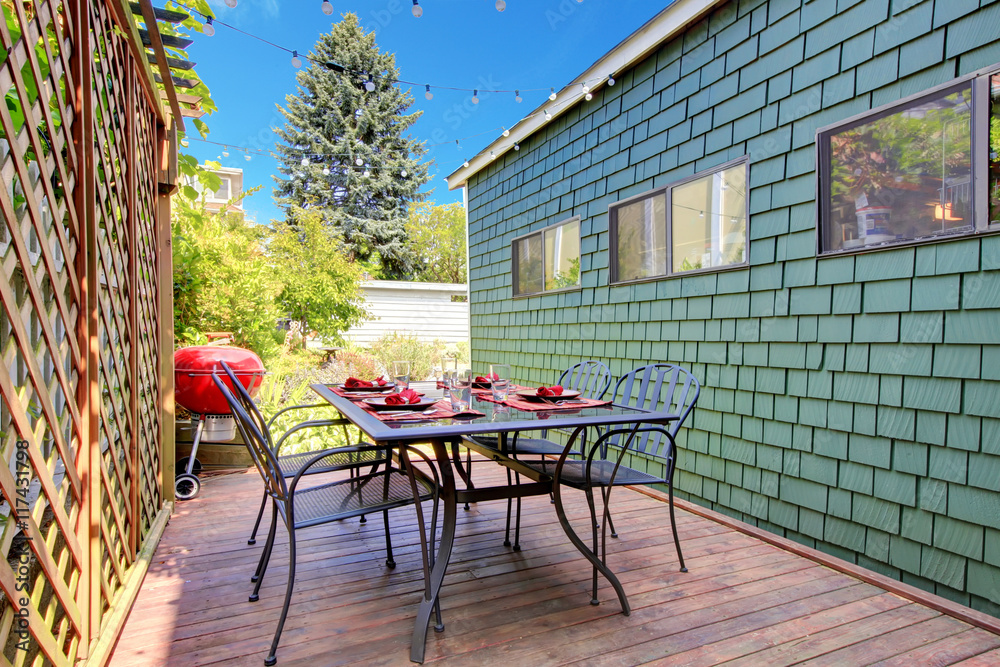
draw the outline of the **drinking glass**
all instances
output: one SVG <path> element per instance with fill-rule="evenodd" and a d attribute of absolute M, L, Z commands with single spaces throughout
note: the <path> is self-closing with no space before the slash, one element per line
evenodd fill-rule
<path fill-rule="evenodd" d="M 471 403 L 472 373 L 469 369 L 458 371 L 457 370 L 448 386 L 448 393 L 451 404 L 451 410 L 457 413 L 469 411 Z"/>
<path fill-rule="evenodd" d="M 408 388 L 408 385 L 410 377 L 410 361 L 393 361 L 393 375 L 396 391 L 400 392 Z"/>
<path fill-rule="evenodd" d="M 490 366 L 491 388 L 494 401 L 502 402 L 507 399 L 509 393 L 511 381 L 510 376 L 511 370 L 509 365 L 503 364 L 493 364 Z"/>

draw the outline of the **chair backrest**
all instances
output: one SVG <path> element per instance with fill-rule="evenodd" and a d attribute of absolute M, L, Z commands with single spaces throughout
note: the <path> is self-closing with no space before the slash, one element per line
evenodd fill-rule
<path fill-rule="evenodd" d="M 697 401 L 700 391 L 700 383 L 688 370 L 676 365 L 660 363 L 636 368 L 621 377 L 615 387 L 614 402 L 620 405 L 667 412 L 678 417 L 663 427 L 671 438 L 675 437 Z M 668 439 L 658 430 L 641 433 L 631 449 L 662 458 L 670 456 Z"/>
<path fill-rule="evenodd" d="M 264 482 L 266 492 L 279 501 L 285 501 L 288 497 L 287 487 L 277 459 L 269 446 L 270 438 L 266 425 L 262 429 L 243 406 L 240 400 L 218 374 L 213 374 L 212 379 L 229 405 L 237 427 L 256 467 Z M 242 386 L 238 381 L 237 386 Z"/>
<path fill-rule="evenodd" d="M 224 360 L 219 362 L 229 381 L 229 385 L 235 398 L 237 399 L 249 416 L 254 422 L 264 437 L 270 449 L 274 450 L 274 444 L 266 420 L 255 403 L 244 385 L 237 377 L 234 372 Z"/>
<path fill-rule="evenodd" d="M 576 364 L 564 371 L 560 377 L 558 384 L 565 388 L 580 391 L 582 397 L 599 400 L 603 398 L 611 384 L 612 376 L 609 368 L 604 364 L 595 360 L 587 360 Z"/>

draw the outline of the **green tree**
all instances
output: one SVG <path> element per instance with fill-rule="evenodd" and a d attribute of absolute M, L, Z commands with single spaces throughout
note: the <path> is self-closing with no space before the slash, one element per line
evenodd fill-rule
<path fill-rule="evenodd" d="M 418 280 L 429 282 L 465 283 L 467 279 L 466 219 L 464 207 L 459 203 L 437 206 L 425 202 L 411 203 L 409 211 L 408 228 L 411 247 L 416 259 L 416 268 L 413 276 Z"/>
<path fill-rule="evenodd" d="M 268 248 L 271 260 L 283 284 L 278 300 L 279 308 L 292 319 L 303 323 L 302 332 L 315 331 L 324 337 L 339 340 L 341 332 L 365 320 L 367 315 L 359 285 L 362 276 L 361 266 L 347 259 L 341 249 L 341 242 L 324 223 L 318 212 L 297 212 L 298 225 L 294 227 L 280 223 L 274 225 Z"/>
<path fill-rule="evenodd" d="M 181 343 L 199 342 L 203 331 L 231 331 L 236 344 L 250 348 L 266 359 L 277 351 L 273 333 L 280 313 L 275 300 L 283 287 L 266 252 L 266 228 L 249 223 L 239 214 L 215 214 L 205 209 L 204 195 L 199 196 L 192 185 L 185 185 L 173 198 L 172 232 L 174 249 L 174 311 L 176 336 Z M 210 174 L 203 182 L 210 188 Z"/>
<path fill-rule="evenodd" d="M 424 146 L 403 133 L 420 117 L 420 112 L 406 113 L 414 98 L 393 83 L 399 76 L 393 55 L 380 52 L 373 32 L 365 34 L 354 14 L 348 13 L 319 39 L 309 56 L 310 65 L 297 75 L 298 91 L 286 97 L 285 108 L 278 107 L 287 122 L 277 132 L 280 140 L 275 147 L 282 159 L 278 169 L 284 177 L 276 177 L 275 201 L 285 214 L 285 222 L 295 227 L 302 211 L 319 211 L 324 223 L 344 240 L 349 258 L 367 264 L 370 271 L 386 278 L 402 278 L 413 270 L 405 226 L 408 202 L 421 200 L 419 189 L 427 180 L 427 166 L 419 161 L 426 151 Z"/>

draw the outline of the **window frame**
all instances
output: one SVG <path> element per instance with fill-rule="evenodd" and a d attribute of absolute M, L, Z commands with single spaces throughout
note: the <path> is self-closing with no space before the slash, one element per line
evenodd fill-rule
<path fill-rule="evenodd" d="M 743 269 L 749 266 L 749 235 L 750 213 L 749 206 L 750 174 L 750 158 L 748 154 L 701 171 L 668 184 L 627 198 L 610 204 L 608 210 L 609 252 L 609 284 L 614 285 L 627 285 L 680 277 L 730 271 Z M 674 252 L 672 223 L 673 189 L 740 165 L 745 168 L 744 218 L 746 222 L 745 229 L 745 249 L 743 262 L 721 266 L 678 271 L 673 271 L 673 256 Z M 665 199 L 664 217 L 666 245 L 666 272 L 658 275 L 626 280 L 619 280 L 617 210 L 645 199 L 650 199 L 662 194 Z"/>
<path fill-rule="evenodd" d="M 581 224 L 583 219 L 579 214 L 531 232 L 516 237 L 511 240 L 511 280 L 512 298 L 524 298 L 582 290 L 582 277 L 583 271 L 581 266 L 579 284 L 560 288 L 548 290 L 544 288 L 546 278 L 545 273 L 545 233 L 549 231 L 575 222 Z M 519 242 L 538 236 L 542 245 L 541 255 L 542 273 L 542 290 L 534 292 L 517 292 L 518 283 L 519 263 L 516 247 Z M 582 230 L 581 228 L 579 243 L 581 247 L 580 259 L 582 263 Z"/>
<path fill-rule="evenodd" d="M 1000 221 L 989 224 L 989 129 L 990 77 L 1000 75 L 1000 64 L 995 64 L 947 81 L 930 88 L 817 129 L 815 138 L 816 180 L 815 184 L 816 250 L 817 257 L 833 257 L 952 241 L 1000 231 Z M 926 100 L 939 96 L 949 90 L 956 91 L 967 84 L 972 95 L 970 127 L 971 157 L 970 181 L 972 204 L 970 208 L 972 216 L 971 229 L 849 248 L 826 249 L 827 226 L 830 222 L 831 154 L 829 138 L 841 132 L 888 117 Z"/>

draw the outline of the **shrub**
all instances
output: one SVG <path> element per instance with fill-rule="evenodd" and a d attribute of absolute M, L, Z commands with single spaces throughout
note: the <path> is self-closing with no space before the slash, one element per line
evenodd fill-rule
<path fill-rule="evenodd" d="M 357 346 L 349 345 L 338 352 L 336 362 L 332 364 L 336 382 L 343 382 L 348 377 L 353 376 L 369 380 L 378 376 L 383 372 L 379 367 L 377 360 L 367 351 Z"/>
<path fill-rule="evenodd" d="M 384 335 L 374 343 L 371 350 L 372 356 L 376 359 L 382 370 L 386 371 L 391 374 L 392 362 L 396 360 L 407 360 L 411 362 L 411 380 L 424 380 L 432 377 L 439 357 L 436 347 L 433 343 L 421 342 L 415 335 L 397 332 L 391 332 Z"/>

